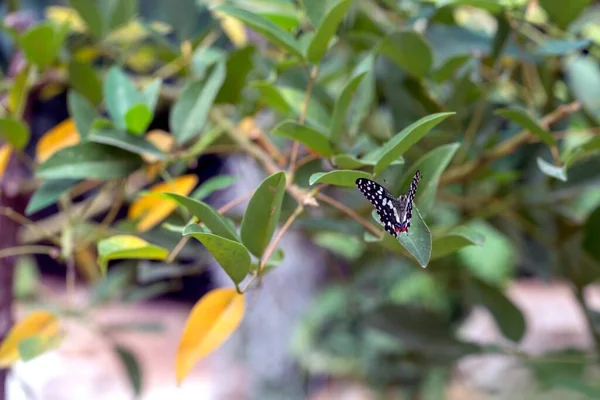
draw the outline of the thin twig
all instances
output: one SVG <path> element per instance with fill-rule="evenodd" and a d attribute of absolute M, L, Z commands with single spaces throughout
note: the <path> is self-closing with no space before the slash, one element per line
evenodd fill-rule
<path fill-rule="evenodd" d="M 318 65 L 315 65 L 312 69 L 310 73 L 305 95 L 299 119 L 299 123 L 304 126 L 312 92 L 313 86 L 318 74 Z M 298 141 L 294 141 L 293 143 L 289 166 L 288 170 L 291 176 L 296 168 L 296 163 L 298 155 L 300 144 Z"/>
<path fill-rule="evenodd" d="M 8 257 L 17 255 L 38 254 L 47 254 L 53 258 L 57 258 L 60 254 L 60 250 L 56 247 L 52 246 L 40 245 L 25 245 L 21 246 L 17 246 L 4 249 L 0 249 L 0 258 Z"/>
<path fill-rule="evenodd" d="M 302 212 L 304 208 L 302 204 L 298 204 L 295 210 L 292 214 L 287 220 L 273 241 L 272 241 L 261 259 L 259 267 L 258 276 L 262 275 L 262 272 L 271 255 L 278 245 L 283 236 L 291 226 L 295 220 Z"/>
<path fill-rule="evenodd" d="M 316 197 L 326 203 L 327 203 L 345 213 L 352 218 L 358 222 L 366 228 L 377 237 L 381 236 L 381 231 L 358 214 L 356 212 L 345 205 L 330 197 L 326 195 L 321 193 L 317 193 Z"/>
<path fill-rule="evenodd" d="M 18 223 L 23 225 L 29 229 L 33 231 L 37 231 L 44 236 L 53 243 L 60 246 L 60 239 L 54 236 L 49 232 L 42 228 L 36 225 L 35 223 L 19 213 L 13 210 L 12 208 L 4 206 L 0 206 L 0 214 L 4 215 L 10 219 Z"/>

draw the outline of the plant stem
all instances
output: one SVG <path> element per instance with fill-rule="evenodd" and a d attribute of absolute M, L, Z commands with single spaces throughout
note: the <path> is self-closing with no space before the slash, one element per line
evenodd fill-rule
<path fill-rule="evenodd" d="M 312 69 L 309 76 L 309 80 L 307 86 L 304 100 L 301 111 L 301 114 L 299 118 L 299 124 L 304 125 L 311 96 L 314 83 L 317 77 L 319 68 L 316 64 Z M 300 145 L 299 141 L 294 141 L 291 154 L 288 172 L 291 176 L 294 173 Z"/>
<path fill-rule="evenodd" d="M 268 261 L 271 255 L 278 245 L 283 236 L 290 227 L 295 220 L 302 212 L 304 208 L 302 204 L 298 204 L 297 208 L 287 220 L 273 241 L 272 241 L 261 259 L 261 262 L 259 268 L 258 275 L 261 275 L 265 265 Z"/>
<path fill-rule="evenodd" d="M 329 204 L 335 208 L 345 213 L 352 218 L 358 222 L 366 228 L 377 237 L 380 237 L 381 231 L 358 214 L 356 212 L 345 205 L 330 197 L 326 195 L 321 193 L 316 194 L 317 199 Z"/>
<path fill-rule="evenodd" d="M 55 244 L 60 246 L 60 240 L 52 235 L 52 234 L 37 226 L 34 222 L 30 220 L 26 217 L 15 211 L 12 208 L 4 206 L 0 206 L 0 215 L 3 215 L 16 222 L 34 231 L 37 231 Z"/>
<path fill-rule="evenodd" d="M 573 288 L 574 295 L 582 310 L 584 314 L 585 319 L 593 338 L 596 351 L 597 354 L 600 354 L 600 332 L 596 328 L 586 301 L 584 293 L 584 288 L 578 286 L 578 285 Z"/>
<path fill-rule="evenodd" d="M 56 247 L 52 246 L 40 245 L 24 245 L 22 246 L 16 246 L 4 249 L 0 249 L 0 258 L 9 257 L 17 255 L 38 254 L 45 254 L 49 255 L 53 258 L 57 258 L 60 254 L 60 250 Z"/>

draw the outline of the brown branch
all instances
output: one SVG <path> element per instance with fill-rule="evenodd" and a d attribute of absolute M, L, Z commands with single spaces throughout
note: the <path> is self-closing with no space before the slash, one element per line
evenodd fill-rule
<path fill-rule="evenodd" d="M 261 259 L 258 274 L 260 276 L 263 270 L 271 255 L 277 247 L 279 242 L 295 220 L 302 212 L 304 208 L 302 204 L 298 204 L 298 205 L 293 213 L 287 220 L 273 241 L 272 241 Z"/>
<path fill-rule="evenodd" d="M 317 199 L 329 204 L 335 208 L 345 213 L 352 218 L 358 222 L 366 228 L 377 237 L 380 237 L 381 231 L 358 214 L 356 212 L 345 205 L 330 197 L 326 195 L 321 193 L 316 194 Z"/>

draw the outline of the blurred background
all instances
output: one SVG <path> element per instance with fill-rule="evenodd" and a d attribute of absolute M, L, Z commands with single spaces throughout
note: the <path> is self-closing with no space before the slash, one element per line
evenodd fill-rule
<path fill-rule="evenodd" d="M 217 1 L 203 0 L 74 0 L 70 1 L 8 0 L 0 3 L 1 188 L 0 237 L 0 339 L 6 339 L 14 322 L 26 320 L 34 310 L 48 309 L 61 321 L 56 340 L 10 350 L 6 340 L 0 350 L 0 399 L 423 399 L 600 399 L 598 356 L 600 349 L 600 156 L 600 2 L 589 0 L 298 0 Z M 153 219 L 135 212 L 144 193 L 158 191 L 159 182 L 175 182 L 172 190 L 204 202 L 240 226 L 251 195 L 273 168 L 284 170 L 299 150 L 293 182 L 301 193 L 309 193 L 319 171 L 374 169 L 373 155 L 416 120 L 440 112 L 455 112 L 376 176 L 396 196 L 404 192 L 416 168 L 426 177 L 418 192 L 419 221 L 411 229 L 428 233 L 429 243 L 410 248 L 386 236 L 374 237 L 379 228 L 371 207 L 353 185 L 328 182 L 285 234 L 261 284 L 246 294 L 242 324 L 223 344 L 198 362 L 179 386 L 175 374 L 178 348 L 191 308 L 212 289 L 232 286 L 230 277 L 199 241 L 182 242 L 181 234 L 191 215 L 157 200 L 149 206 Z M 109 146 L 116 163 L 136 153 L 144 160 L 117 179 L 97 172 L 75 176 L 76 164 L 49 178 L 39 173 L 57 163 L 59 152 L 82 141 L 87 128 L 89 141 Z M 274 133 L 281 120 L 298 119 L 315 131 L 328 130 L 339 109 L 344 109 L 334 155 L 327 156 Z M 157 93 L 148 114 L 137 114 L 126 121 L 129 134 L 140 119 L 144 143 L 117 135 L 100 140 L 92 131 L 118 125 L 113 106 L 128 101 L 129 85 Z M 133 234 L 174 254 L 170 258 L 102 259 L 98 242 L 116 234 Z M 297 198 L 289 189 L 282 201 L 278 232 L 295 210 Z M 100 120 L 83 126 L 80 117 L 90 110 Z M 23 331 L 49 329 L 38 321 Z M 221 81 L 212 89 L 221 65 L 225 67 Z M 109 265 L 105 278 L 100 266 Z"/>

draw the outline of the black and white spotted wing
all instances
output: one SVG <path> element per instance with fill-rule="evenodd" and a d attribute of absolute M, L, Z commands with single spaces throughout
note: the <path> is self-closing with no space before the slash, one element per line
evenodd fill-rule
<path fill-rule="evenodd" d="M 410 220 L 412 216 L 412 205 L 420 177 L 420 172 L 416 171 L 407 194 L 401 196 L 397 199 L 388 191 L 384 187 L 373 181 L 368 179 L 360 178 L 356 180 L 356 185 L 363 194 L 374 206 L 386 231 L 397 238 L 397 232 L 406 232 L 410 226 Z"/>

